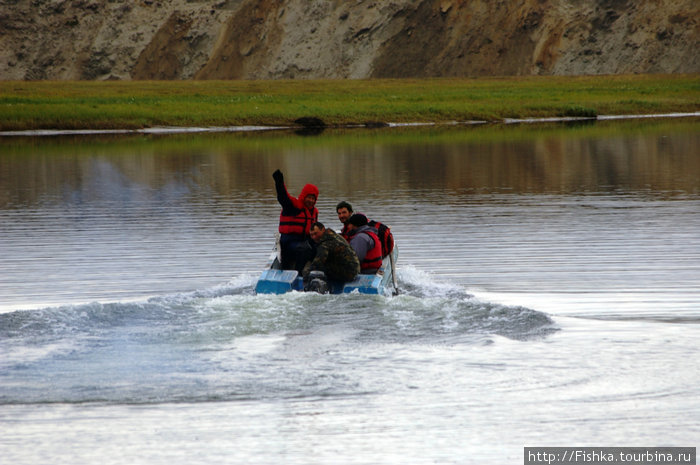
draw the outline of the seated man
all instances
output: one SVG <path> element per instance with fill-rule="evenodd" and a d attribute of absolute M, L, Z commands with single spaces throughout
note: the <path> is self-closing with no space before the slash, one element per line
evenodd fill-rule
<path fill-rule="evenodd" d="M 392 232 L 388 226 L 380 222 L 368 219 L 368 226 L 374 229 L 380 241 L 382 250 L 382 256 L 385 257 L 393 251 L 394 247 L 394 240 Z M 353 214 L 353 209 L 350 203 L 346 201 L 342 201 L 336 205 L 336 211 L 339 219 L 343 225 L 340 235 L 349 241 L 350 239 L 350 234 L 348 226 L 348 220 Z"/>
<path fill-rule="evenodd" d="M 351 204 L 346 201 L 342 201 L 336 205 L 336 211 L 339 219 L 343 225 L 340 235 L 347 240 L 349 239 L 347 221 L 353 214 L 353 209 Z"/>
<path fill-rule="evenodd" d="M 360 260 L 361 274 L 375 274 L 382 265 L 382 254 L 381 243 L 377 235 L 377 231 L 369 226 L 366 216 L 359 214 L 354 214 L 347 220 L 346 224 L 350 240 L 350 244 Z"/>
<path fill-rule="evenodd" d="M 315 206 L 319 193 L 318 187 L 307 183 L 303 188 L 298 198 L 292 197 L 288 192 L 285 185 L 283 174 L 279 169 L 273 173 L 278 201 L 282 207 L 279 224 L 282 265 L 282 269 L 295 269 L 300 272 L 305 264 L 313 258 L 314 251 L 309 235 L 310 227 L 318 218 L 318 211 Z"/>
<path fill-rule="evenodd" d="M 360 271 L 360 263 L 357 256 L 346 240 L 332 230 L 325 228 L 323 224 L 316 222 L 311 227 L 310 233 L 311 237 L 317 244 L 317 248 L 315 258 L 305 266 L 302 274 L 306 283 L 309 276 L 312 271 L 323 271 L 328 279 L 338 281 L 352 281 Z"/>

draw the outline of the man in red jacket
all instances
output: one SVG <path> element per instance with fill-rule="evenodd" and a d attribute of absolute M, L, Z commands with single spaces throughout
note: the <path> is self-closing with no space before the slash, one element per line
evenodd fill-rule
<path fill-rule="evenodd" d="M 283 269 L 295 269 L 301 273 L 306 262 L 315 256 L 314 245 L 309 236 L 311 225 L 318 221 L 318 211 L 315 206 L 320 191 L 314 184 L 306 184 L 297 198 L 291 196 L 288 192 L 284 183 L 284 178 L 281 170 L 277 170 L 273 173 L 278 201 L 282 207 L 279 225 L 282 265 Z"/>

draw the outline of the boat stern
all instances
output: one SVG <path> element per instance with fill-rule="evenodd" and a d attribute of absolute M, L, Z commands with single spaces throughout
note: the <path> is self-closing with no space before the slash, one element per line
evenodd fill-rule
<path fill-rule="evenodd" d="M 263 271 L 256 285 L 255 290 L 256 294 L 282 294 L 296 290 L 298 291 L 303 289 L 302 279 L 298 275 L 297 270 L 288 270 L 268 269 Z"/>

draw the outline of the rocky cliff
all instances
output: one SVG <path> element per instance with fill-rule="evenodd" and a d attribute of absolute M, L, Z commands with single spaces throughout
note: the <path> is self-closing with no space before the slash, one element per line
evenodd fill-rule
<path fill-rule="evenodd" d="M 246 79 L 408 77 L 649 73 L 700 73 L 700 2 L 694 0 L 262 0 L 0 0 L 0 80 L 74 79 L 81 80 L 118 79 Z"/>

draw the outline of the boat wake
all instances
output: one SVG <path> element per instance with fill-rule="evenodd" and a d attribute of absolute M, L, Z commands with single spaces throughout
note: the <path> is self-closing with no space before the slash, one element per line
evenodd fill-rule
<path fill-rule="evenodd" d="M 321 375 L 305 388 L 298 372 L 288 367 L 291 358 L 297 366 L 300 358 L 311 364 L 321 363 L 333 373 L 340 359 L 361 353 L 368 357 L 379 357 L 391 347 L 448 346 L 493 344 L 500 338 L 521 341 L 545 337 L 557 329 L 548 315 L 525 308 L 479 301 L 458 286 L 439 282 L 427 274 L 411 268 L 399 270 L 400 295 L 392 298 L 357 294 L 335 295 L 295 292 L 282 295 L 254 295 L 255 275 L 239 276 L 227 283 L 207 289 L 156 297 L 140 302 L 89 303 L 0 314 L 0 350 L 5 354 L 0 362 L 0 404 L 46 402 L 113 402 L 140 403 L 244 399 L 249 397 L 315 395 L 321 392 L 348 393 L 348 387 L 325 386 Z M 272 387 L 264 380 L 271 372 L 292 371 L 283 376 L 276 376 Z"/>

